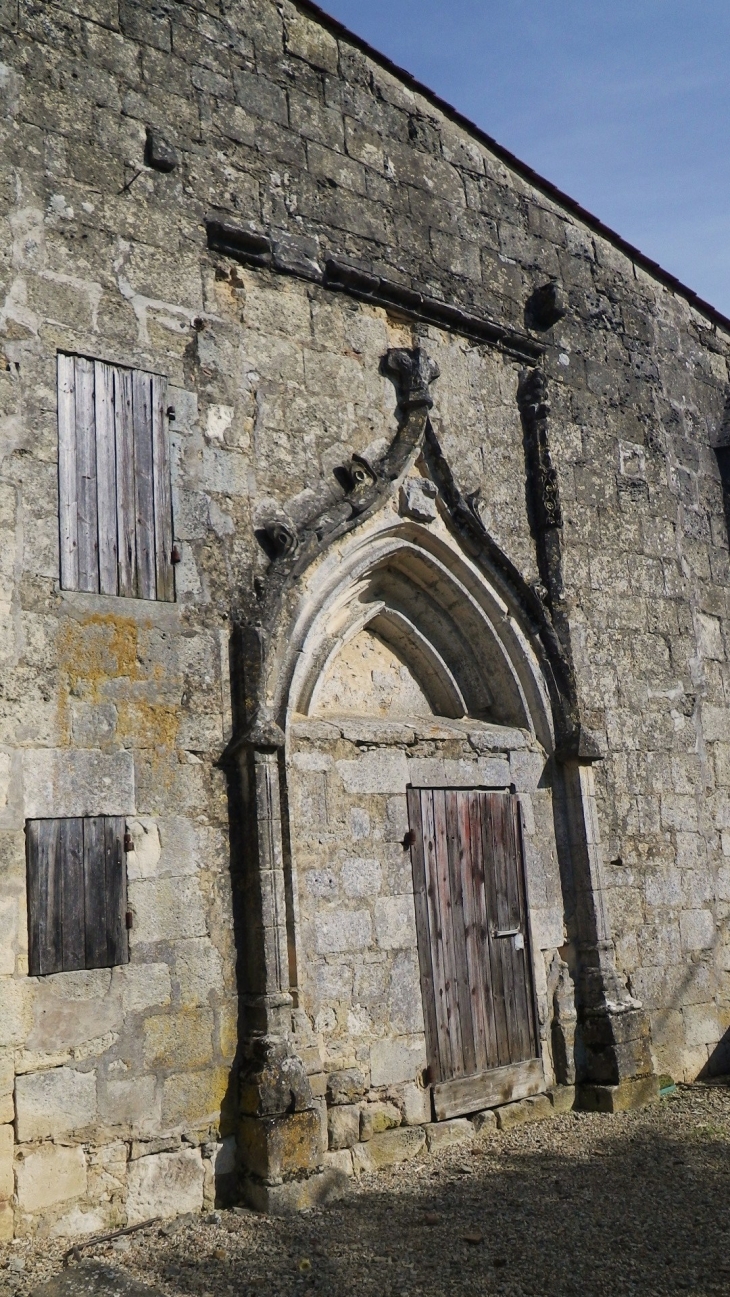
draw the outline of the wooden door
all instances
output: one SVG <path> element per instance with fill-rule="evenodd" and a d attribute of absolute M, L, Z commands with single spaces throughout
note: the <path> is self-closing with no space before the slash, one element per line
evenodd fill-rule
<path fill-rule="evenodd" d="M 539 1054 L 529 940 L 518 798 L 510 794 L 475 790 L 408 789 L 416 918 L 429 1069 L 437 1120 L 499 1104 L 544 1090 L 544 1077 Z"/>

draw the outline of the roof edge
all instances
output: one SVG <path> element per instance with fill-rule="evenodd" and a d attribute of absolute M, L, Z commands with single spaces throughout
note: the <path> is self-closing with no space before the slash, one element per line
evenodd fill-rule
<path fill-rule="evenodd" d="M 481 142 L 502 161 L 546 196 L 560 205 L 677 295 L 715 324 L 730 332 L 730 319 L 675 276 L 649 257 L 569 196 L 504 147 L 447 101 L 443 99 L 418 79 L 326 12 L 313 0 L 294 0 L 295 6 L 308 13 L 319 23 L 339 38 L 344 39 L 432 104 L 442 113 Z"/>

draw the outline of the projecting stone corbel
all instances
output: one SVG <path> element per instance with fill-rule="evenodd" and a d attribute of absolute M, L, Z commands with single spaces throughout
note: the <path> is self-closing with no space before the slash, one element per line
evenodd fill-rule
<path fill-rule="evenodd" d="M 392 379 L 396 387 L 400 409 L 406 414 L 419 409 L 432 409 L 433 399 L 429 390 L 430 385 L 440 376 L 439 366 L 431 360 L 422 348 L 410 349 L 391 349 L 384 358 L 383 365 L 384 372 Z"/>

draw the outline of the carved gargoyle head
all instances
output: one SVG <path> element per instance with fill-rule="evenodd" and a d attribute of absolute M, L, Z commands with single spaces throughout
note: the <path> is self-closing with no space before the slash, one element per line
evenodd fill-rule
<path fill-rule="evenodd" d="M 296 553 L 298 546 L 298 538 L 296 530 L 290 521 L 280 518 L 276 518 L 265 522 L 263 529 L 267 541 L 273 556 L 277 558 L 290 557 Z"/>
<path fill-rule="evenodd" d="M 433 401 L 428 388 L 440 375 L 440 370 L 437 364 L 431 360 L 422 348 L 409 349 L 391 349 L 384 358 L 382 364 L 383 371 L 395 382 L 400 407 L 407 413 L 418 407 L 432 408 Z"/>

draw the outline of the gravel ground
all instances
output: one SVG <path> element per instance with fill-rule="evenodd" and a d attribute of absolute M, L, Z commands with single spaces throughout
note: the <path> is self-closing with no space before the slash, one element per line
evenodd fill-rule
<path fill-rule="evenodd" d="M 313 1210 L 294 1218 L 274 1219 L 239 1210 L 185 1221 L 164 1235 L 157 1226 L 120 1243 L 84 1250 L 83 1256 L 114 1264 L 172 1297 L 277 1297 L 281 1294 L 374 1297 L 442 1297 L 447 1293 L 548 1297 L 730 1293 L 730 1087 L 687 1086 L 648 1111 L 610 1116 L 578 1113 L 477 1138 L 472 1145 L 458 1147 L 361 1180 L 346 1199 L 326 1210 Z M 26 1297 L 45 1279 L 58 1272 L 67 1242 L 31 1245 L 22 1241 L 0 1251 L 0 1292 Z M 22 1272 L 6 1268 L 11 1258 L 25 1261 Z"/>

